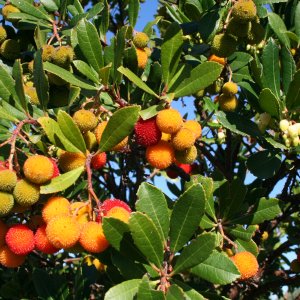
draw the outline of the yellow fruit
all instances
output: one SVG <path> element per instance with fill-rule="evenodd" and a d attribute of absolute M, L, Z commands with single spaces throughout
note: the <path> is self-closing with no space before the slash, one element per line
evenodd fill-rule
<path fill-rule="evenodd" d="M 162 135 L 161 140 L 169 142 L 170 140 L 171 142 L 171 134 L 165 133 L 162 132 Z"/>
<path fill-rule="evenodd" d="M 13 194 L 15 200 L 18 204 L 22 206 L 27 207 L 32 205 L 38 201 L 40 196 L 39 186 L 36 185 L 26 180 L 22 180 L 18 181 L 14 189 Z"/>
<path fill-rule="evenodd" d="M 259 266 L 256 257 L 251 253 L 247 251 L 243 251 L 245 252 L 240 252 L 231 257 L 232 260 L 238 269 L 241 275 L 239 280 L 246 280 L 252 277 L 257 273 Z"/>
<path fill-rule="evenodd" d="M 67 216 L 59 216 L 50 220 L 46 228 L 46 234 L 51 244 L 55 247 L 59 249 L 66 249 L 72 247 L 76 244 L 79 239 L 80 235 L 80 226 L 74 217 Z"/>
<path fill-rule="evenodd" d="M 0 48 L 0 52 L 3 57 L 8 60 L 14 60 L 20 57 L 20 46 L 18 42 L 9 38 L 2 43 Z"/>
<path fill-rule="evenodd" d="M 90 218 L 89 217 L 90 213 L 91 215 L 92 210 L 91 206 L 89 204 L 82 202 L 72 202 L 70 206 L 70 211 L 72 216 L 76 217 L 77 222 L 81 225 L 82 225 L 88 222 Z"/>
<path fill-rule="evenodd" d="M 241 38 L 246 37 L 251 28 L 251 24 L 250 22 L 240 23 L 236 21 L 236 19 L 232 18 L 234 19 L 231 19 L 228 25 L 226 32 L 235 36 L 239 38 Z"/>
<path fill-rule="evenodd" d="M 174 134 L 179 131 L 183 124 L 183 120 L 179 111 L 175 109 L 169 108 L 170 109 L 166 109 L 162 110 L 157 114 L 156 121 L 159 130 L 165 133 Z"/>
<path fill-rule="evenodd" d="M 192 131 L 195 136 L 196 139 L 199 139 L 201 137 L 202 131 L 201 125 L 197 121 L 193 120 L 189 120 L 187 121 L 183 124 L 183 128 L 186 128 Z"/>
<path fill-rule="evenodd" d="M 30 157 L 25 161 L 25 162 L 23 166 L 23 171 L 25 176 L 30 182 L 41 185 L 49 181 L 53 177 L 54 171 L 54 167 L 52 163 L 48 157 L 41 155 L 35 155 Z"/>
<path fill-rule="evenodd" d="M 257 12 L 255 4 L 252 0 L 239 0 L 239 1 L 235 3 L 232 9 L 232 15 L 235 20 L 240 23 L 245 23 L 254 20 L 256 17 Z"/>
<path fill-rule="evenodd" d="M 10 4 L 3 6 L 2 10 L 2 14 L 5 20 L 11 21 L 15 21 L 17 19 L 10 18 L 9 15 L 11 13 L 18 13 L 21 11 L 18 8 Z"/>
<path fill-rule="evenodd" d="M 63 151 L 58 160 L 59 167 L 61 168 L 63 172 L 68 172 L 80 167 L 85 166 L 86 160 L 86 156 L 81 152 L 76 153 Z"/>
<path fill-rule="evenodd" d="M 121 142 L 112 148 L 112 151 L 120 151 L 125 148 L 126 145 L 127 147 L 128 141 L 128 137 L 125 137 Z"/>
<path fill-rule="evenodd" d="M 232 250 L 233 249 L 227 248 L 225 248 L 225 250 L 226 254 L 230 257 L 234 256 L 234 254 Z"/>
<path fill-rule="evenodd" d="M 138 32 L 134 35 L 133 40 L 133 44 L 134 44 L 136 48 L 142 48 L 142 49 L 146 47 L 149 41 L 149 39 L 148 35 L 143 32 Z"/>
<path fill-rule="evenodd" d="M 0 217 L 7 216 L 5 215 L 9 214 L 13 207 L 14 203 L 14 199 L 12 195 L 8 193 L 4 192 L 0 192 Z"/>
<path fill-rule="evenodd" d="M 89 151 L 91 151 L 97 147 L 97 142 L 96 137 L 94 133 L 90 131 L 88 131 L 83 134 L 83 137 L 85 141 L 86 146 Z"/>
<path fill-rule="evenodd" d="M 175 154 L 176 161 L 177 161 L 180 163 L 186 164 L 190 164 L 194 162 L 196 160 L 197 156 L 197 149 L 195 146 L 191 146 L 193 147 L 187 149 L 183 151 L 176 151 Z"/>
<path fill-rule="evenodd" d="M 177 133 L 172 136 L 172 144 L 175 150 L 182 151 L 193 146 L 195 142 L 196 139 L 195 135 L 190 129 L 186 128 L 181 128 Z"/>
<path fill-rule="evenodd" d="M 1 171 L 0 172 L 0 191 L 7 192 L 12 192 L 17 182 L 17 177 L 16 173 L 10 170 L 3 170 Z"/>
<path fill-rule="evenodd" d="M 52 219 L 58 216 L 70 216 L 70 211 L 71 207 L 70 206 L 70 202 L 66 198 L 59 196 L 52 196 L 54 197 L 50 197 L 44 205 L 42 210 L 42 214 L 43 220 L 47 223 Z"/>
<path fill-rule="evenodd" d="M 223 57 L 219 57 L 213 54 L 208 58 L 208 61 L 211 61 L 216 62 L 224 66 L 226 63 L 225 59 Z"/>
<path fill-rule="evenodd" d="M 26 256 L 27 255 L 17 255 L 12 252 L 7 245 L 2 245 L 4 246 L 0 247 L 0 265 L 2 265 L 8 268 L 14 268 L 18 267 L 24 263 Z"/>
<path fill-rule="evenodd" d="M 102 272 L 106 270 L 106 265 L 105 265 L 98 260 L 99 259 L 95 258 L 92 263 L 99 272 Z"/>
<path fill-rule="evenodd" d="M 237 94 L 238 92 L 238 85 L 235 83 L 231 81 L 230 82 L 226 82 L 223 86 L 222 89 L 222 93 L 229 96 L 232 95 Z"/>
<path fill-rule="evenodd" d="M 109 244 L 103 232 L 102 226 L 101 224 L 96 222 L 91 221 L 84 225 L 80 237 L 80 243 L 85 250 L 90 252 L 93 253 L 99 253 L 104 251 L 109 245 Z"/>
<path fill-rule="evenodd" d="M 215 35 L 214 40 L 213 38 L 211 49 L 212 53 L 220 57 L 222 57 L 224 58 L 229 56 L 234 53 L 237 45 L 237 41 L 236 40 L 233 36 L 225 34 L 221 33 L 223 34 L 219 34 Z"/>
<path fill-rule="evenodd" d="M 150 165 L 155 168 L 160 169 L 164 169 L 170 166 L 174 161 L 174 150 L 173 148 L 169 143 L 164 141 L 161 141 L 154 145 L 147 147 L 146 152 L 146 158 Z"/>
<path fill-rule="evenodd" d="M 137 59 L 138 63 L 138 68 L 142 69 L 146 69 L 145 68 L 147 64 L 148 58 L 147 52 L 143 49 L 136 48 Z"/>
<path fill-rule="evenodd" d="M 112 208 L 107 212 L 106 217 L 112 217 L 120 220 L 124 222 L 124 223 L 128 223 L 129 221 L 130 216 L 130 212 L 122 207 L 116 206 Z"/>
<path fill-rule="evenodd" d="M 261 237 L 262 241 L 264 241 L 268 239 L 269 235 L 267 231 L 264 231 Z"/>
<path fill-rule="evenodd" d="M 255 22 L 251 22 L 251 28 L 249 32 L 248 33 L 247 37 L 247 41 L 250 45 L 254 45 L 258 44 L 264 39 L 265 35 L 265 31 L 264 27 L 260 24 Z"/>
<path fill-rule="evenodd" d="M 32 86 L 25 85 L 24 87 L 24 91 L 26 95 L 30 98 L 30 102 L 33 104 L 37 105 L 40 104 L 37 93 L 36 88 Z"/>
<path fill-rule="evenodd" d="M 56 48 L 54 52 L 52 57 L 53 63 L 59 66 L 64 68 L 68 68 L 73 60 L 74 54 L 73 48 L 69 46 L 63 46 Z"/>
<path fill-rule="evenodd" d="M 0 44 L 2 44 L 7 38 L 7 33 L 5 27 L 1 26 L 0 27 Z"/>
<path fill-rule="evenodd" d="M 230 96 L 224 95 L 226 94 L 221 94 L 219 97 L 219 105 L 220 109 L 226 112 L 230 112 L 235 110 L 238 105 L 238 101 L 236 96 L 234 95 Z"/>
<path fill-rule="evenodd" d="M 85 132 L 92 130 L 97 126 L 97 118 L 92 112 L 87 110 L 82 109 L 77 111 L 76 111 L 73 116 L 73 119 L 74 121 L 77 125 L 80 130 L 80 131 Z"/>
<path fill-rule="evenodd" d="M 42 59 L 44 62 L 47 61 L 51 62 L 52 60 L 53 54 L 54 56 L 55 48 L 51 45 L 44 45 L 42 48 Z"/>

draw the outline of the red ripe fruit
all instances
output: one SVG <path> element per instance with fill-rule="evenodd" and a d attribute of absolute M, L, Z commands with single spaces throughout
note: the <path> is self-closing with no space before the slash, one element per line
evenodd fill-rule
<path fill-rule="evenodd" d="M 190 174 L 191 174 L 192 170 L 193 170 L 193 166 L 189 164 L 176 163 L 178 164 L 175 164 L 185 172 L 185 173 Z M 178 173 L 176 171 L 172 170 L 169 170 L 166 172 L 169 178 L 174 179 L 178 177 Z"/>
<path fill-rule="evenodd" d="M 9 248 L 14 254 L 21 255 L 25 255 L 31 252 L 34 248 L 35 244 L 33 231 L 27 226 L 22 224 L 19 224 L 12 226 L 8 231 L 5 238 L 6 242 L 6 243 Z"/>
<path fill-rule="evenodd" d="M 131 210 L 129 206 L 124 202 L 118 199 L 108 199 L 104 201 L 102 205 L 102 209 L 104 213 L 104 217 L 106 215 L 108 211 L 112 209 L 114 207 L 118 206 L 123 208 L 129 212 L 131 212 Z"/>
<path fill-rule="evenodd" d="M 49 159 L 52 164 L 54 169 L 53 174 L 51 179 L 52 179 L 60 175 L 60 172 L 57 164 L 55 160 L 50 158 Z"/>
<path fill-rule="evenodd" d="M 92 157 L 91 163 L 91 167 L 96 170 L 103 168 L 105 165 L 107 160 L 107 156 L 105 152 L 101 152 L 103 153 L 96 154 L 96 155 Z"/>
<path fill-rule="evenodd" d="M 53 254 L 59 250 L 51 244 L 46 234 L 46 225 L 42 225 L 44 226 L 39 227 L 36 232 L 34 237 L 35 241 L 35 245 L 36 249 L 46 254 Z"/>
<path fill-rule="evenodd" d="M 135 130 L 136 140 L 138 144 L 143 146 L 146 147 L 157 144 L 161 139 L 162 134 L 158 127 L 156 123 L 156 117 L 153 118 L 145 120 L 139 119 L 135 126 Z"/>

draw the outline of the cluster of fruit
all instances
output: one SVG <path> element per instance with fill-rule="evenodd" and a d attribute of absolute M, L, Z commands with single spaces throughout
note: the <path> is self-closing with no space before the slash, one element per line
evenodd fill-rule
<path fill-rule="evenodd" d="M 151 50 L 147 47 L 149 40 L 149 39 L 148 35 L 143 32 L 136 32 L 132 40 L 133 43 L 136 48 L 136 52 L 138 63 L 138 68 L 143 69 L 145 69 L 148 59 L 151 53 Z"/>
<path fill-rule="evenodd" d="M 19 42 L 15 39 L 16 37 L 15 31 L 14 31 L 13 27 L 5 25 L 6 26 L 0 26 L 0 53 L 4 58 L 8 60 L 12 60 L 12 61 L 20 57 L 20 46 Z"/>
<path fill-rule="evenodd" d="M 220 57 L 227 57 L 234 53 L 238 44 L 245 42 L 252 45 L 255 44 L 259 44 L 263 40 L 265 33 L 264 28 L 260 25 L 259 20 L 257 16 L 257 11 L 255 3 L 251 0 L 240 0 L 235 3 L 231 9 L 231 14 L 232 18 L 230 19 L 227 27 L 224 33 L 220 33 L 215 36 L 212 42 L 212 47 L 211 49 L 212 53 Z"/>
<path fill-rule="evenodd" d="M 135 136 L 137 144 L 146 147 L 146 159 L 152 167 L 159 169 L 166 169 L 175 163 L 180 167 L 184 164 L 189 165 L 188 169 L 184 170 L 190 173 L 191 169 L 190 165 L 194 162 L 197 156 L 197 150 L 194 144 L 201 136 L 202 130 L 201 126 L 197 121 L 193 120 L 184 121 L 179 111 L 172 108 L 168 108 L 160 111 L 157 116 L 146 120 L 140 119 L 135 126 Z"/>
<path fill-rule="evenodd" d="M 225 83 L 222 88 L 222 93 L 218 96 L 216 97 L 215 101 L 218 101 L 220 109 L 226 112 L 233 111 L 237 108 L 238 104 L 238 100 L 236 96 L 236 95 L 238 92 L 238 88 L 237 84 L 231 81 Z"/>
<path fill-rule="evenodd" d="M 96 215 L 92 210 L 89 202 L 76 202 L 70 203 L 68 199 L 58 196 L 52 196 L 46 201 L 41 210 L 41 215 L 35 215 L 25 224 L 20 223 L 9 226 L 0 220 L 0 265 L 10 268 L 14 268 L 19 266 L 24 263 L 26 256 L 34 250 L 47 254 L 53 254 L 63 249 L 69 252 L 76 253 L 84 251 L 94 253 L 99 253 L 108 248 L 109 244 L 103 232 L 102 225 L 102 217 L 112 217 L 128 223 L 131 211 L 130 207 L 123 201 L 116 199 L 108 199 L 103 202 Z"/>
<path fill-rule="evenodd" d="M 299 137 L 300 133 L 300 123 L 290 122 L 288 120 L 284 119 L 280 121 L 279 125 L 282 135 L 282 137 L 287 148 L 292 146 L 296 147 L 298 146 L 300 141 Z"/>

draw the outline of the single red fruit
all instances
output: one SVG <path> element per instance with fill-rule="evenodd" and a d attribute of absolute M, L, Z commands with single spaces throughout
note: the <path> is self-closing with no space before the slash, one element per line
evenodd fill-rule
<path fill-rule="evenodd" d="M 182 169 L 185 173 L 190 174 L 191 174 L 192 170 L 193 170 L 193 166 L 189 164 L 176 163 L 177 166 Z M 178 177 L 179 175 L 176 171 L 172 170 L 167 170 L 167 172 L 166 172 L 169 178 L 174 179 Z"/>
<path fill-rule="evenodd" d="M 103 168 L 105 165 L 107 160 L 107 156 L 105 152 L 101 152 L 103 153 L 96 154 L 96 155 L 92 157 L 91 163 L 91 167 L 96 170 Z"/>
<path fill-rule="evenodd" d="M 104 201 L 102 205 L 102 209 L 104 213 L 104 215 L 106 215 L 108 211 L 112 209 L 114 207 L 118 206 L 123 208 L 129 212 L 131 212 L 131 209 L 125 202 L 118 199 L 108 199 Z"/>
<path fill-rule="evenodd" d="M 49 159 L 53 166 L 54 167 L 54 171 L 51 179 L 52 179 L 60 175 L 60 172 L 57 164 L 55 160 L 51 158 L 49 158 Z"/>

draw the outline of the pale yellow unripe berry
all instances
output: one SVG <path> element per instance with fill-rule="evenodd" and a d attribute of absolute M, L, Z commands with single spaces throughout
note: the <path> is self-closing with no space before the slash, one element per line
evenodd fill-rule
<path fill-rule="evenodd" d="M 289 121 L 285 119 L 284 119 L 280 121 L 279 126 L 281 131 L 286 131 L 289 127 Z"/>

